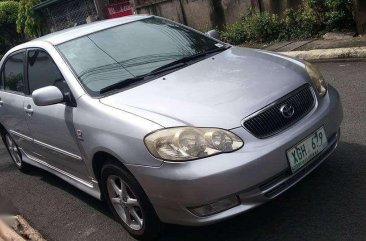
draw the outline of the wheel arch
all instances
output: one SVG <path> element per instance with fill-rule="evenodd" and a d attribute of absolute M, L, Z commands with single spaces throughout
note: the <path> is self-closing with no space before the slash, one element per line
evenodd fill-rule
<path fill-rule="evenodd" d="M 98 151 L 93 155 L 92 162 L 92 167 L 93 173 L 97 181 L 100 182 L 101 172 L 102 168 L 105 164 L 110 163 L 117 165 L 122 168 L 133 176 L 134 176 L 123 163 L 121 160 L 120 160 L 114 155 L 106 151 Z"/>
<path fill-rule="evenodd" d="M 132 176 L 136 181 L 143 191 L 149 201 L 150 202 L 149 198 L 147 196 L 145 191 L 137 177 L 131 172 L 123 162 L 114 155 L 108 152 L 109 151 L 101 150 L 103 151 L 98 151 L 93 155 L 92 162 L 92 170 L 95 178 L 98 183 L 100 191 L 101 189 L 102 191 L 101 180 L 101 171 L 104 165 L 108 164 L 112 164 L 117 166 L 121 168 Z M 101 193 L 101 199 L 104 200 L 104 196 L 102 192 Z"/>

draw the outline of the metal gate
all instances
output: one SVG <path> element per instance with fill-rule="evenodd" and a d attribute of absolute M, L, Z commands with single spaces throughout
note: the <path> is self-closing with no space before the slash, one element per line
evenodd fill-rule
<path fill-rule="evenodd" d="M 97 12 L 93 0 L 67 0 L 65 1 L 60 1 L 47 7 L 47 9 L 44 9 L 43 12 L 47 17 L 48 20 L 47 23 L 50 30 L 52 32 L 83 24 L 86 23 L 87 16 L 97 16 Z"/>

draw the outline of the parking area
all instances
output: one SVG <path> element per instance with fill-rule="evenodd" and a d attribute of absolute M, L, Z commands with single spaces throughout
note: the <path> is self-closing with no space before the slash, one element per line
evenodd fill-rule
<path fill-rule="evenodd" d="M 201 228 L 182 227 L 168 224 L 165 234 L 161 237 L 160 241 L 193 241 L 197 240 L 224 241 L 246 240 L 253 241 L 276 240 L 281 241 L 292 240 L 366 240 L 366 87 L 366 78 L 365 74 L 366 62 L 335 62 L 316 64 L 324 74 L 327 80 L 339 90 L 342 98 L 345 116 L 342 128 L 341 141 L 337 151 L 323 164 L 314 172 L 293 188 L 281 196 L 270 202 L 247 213 L 221 223 Z M 28 174 L 21 174 L 12 163 L 2 144 L 0 151 L 0 199 L 9 208 L 22 215 L 48 240 L 133 240 L 112 217 L 106 205 L 82 192 L 58 178 L 39 169 L 35 168 Z"/>

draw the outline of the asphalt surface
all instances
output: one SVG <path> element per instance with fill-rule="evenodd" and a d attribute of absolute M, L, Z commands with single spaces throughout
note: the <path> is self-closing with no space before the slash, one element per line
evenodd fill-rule
<path fill-rule="evenodd" d="M 165 234 L 161 237 L 160 241 L 193 241 L 198 240 L 223 241 L 234 241 L 238 240 L 259 241 L 269 240 L 273 241 L 322 240 L 342 241 L 347 240 L 366 240 L 366 79 L 366 62 L 355 63 L 322 63 L 318 65 L 330 83 L 336 87 L 342 96 L 345 114 L 345 118 L 342 127 L 342 135 L 340 144 L 336 152 L 314 172 L 297 185 L 276 199 L 247 213 L 221 223 L 201 228 L 182 227 L 168 224 Z M 133 240 L 111 216 L 106 205 L 92 198 L 56 177 L 36 168 L 28 174 L 23 174 L 16 170 L 4 149 L 0 149 L 0 199 L 2 204 L 7 203 L 7 209 L 21 214 L 49 240 Z"/>

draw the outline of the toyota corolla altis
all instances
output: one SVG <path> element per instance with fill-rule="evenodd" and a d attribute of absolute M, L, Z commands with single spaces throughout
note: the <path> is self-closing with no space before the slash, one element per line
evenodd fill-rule
<path fill-rule="evenodd" d="M 295 184 L 312 171 L 334 151 L 339 140 L 342 108 L 338 93 L 312 64 L 270 52 L 236 47 L 222 42 L 180 24 L 156 16 L 134 16 L 98 22 L 54 33 L 18 46 L 10 50 L 1 61 L 0 126 L 2 137 L 16 166 L 24 171 L 31 165 L 47 170 L 96 198 L 106 200 L 116 218 L 134 236 L 141 239 L 152 239 L 158 233 L 161 222 L 185 225 L 206 225 L 240 214 L 277 196 Z"/>

